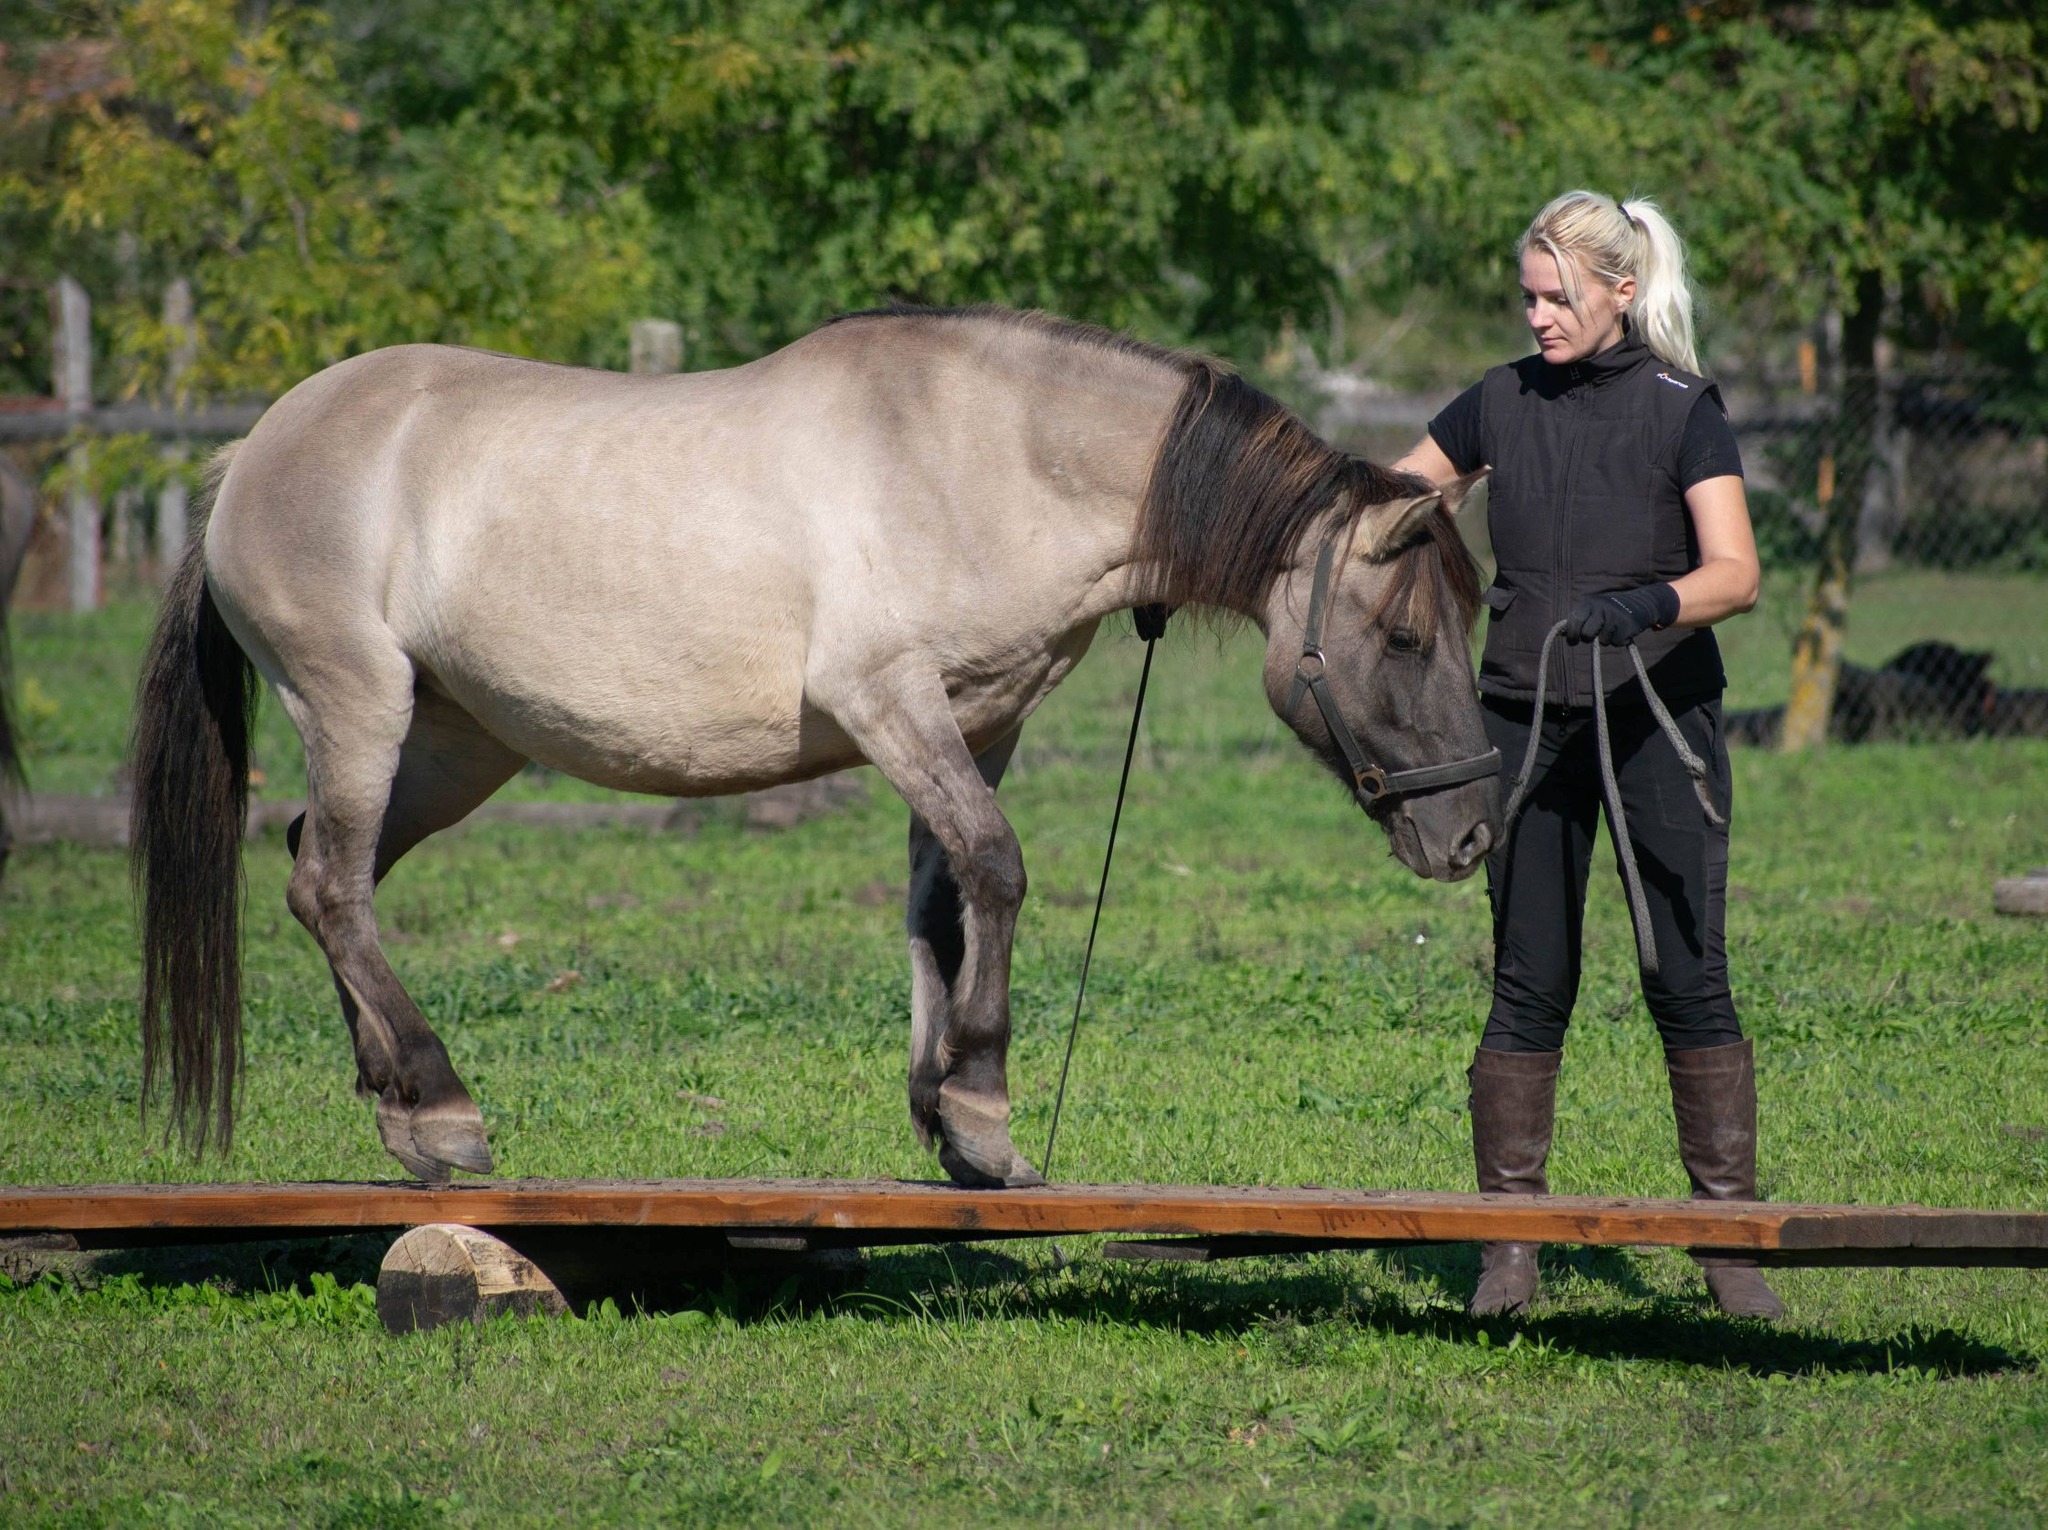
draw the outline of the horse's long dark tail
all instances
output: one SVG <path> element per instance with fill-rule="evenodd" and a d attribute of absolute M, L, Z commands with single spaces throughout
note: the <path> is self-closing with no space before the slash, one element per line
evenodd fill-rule
<path fill-rule="evenodd" d="M 203 530 L 215 490 L 228 465 L 230 449 L 217 458 L 195 508 L 192 539 L 167 590 L 138 690 L 131 746 L 134 791 L 131 825 L 131 868 L 139 899 L 143 949 L 142 1020 L 145 1110 L 165 1060 L 169 1064 L 172 1120 L 189 1149 L 200 1153 L 211 1136 L 224 1151 L 231 1139 L 236 1079 L 242 1052 L 240 949 L 249 736 L 258 692 L 256 671 L 223 622 L 206 585 Z"/>

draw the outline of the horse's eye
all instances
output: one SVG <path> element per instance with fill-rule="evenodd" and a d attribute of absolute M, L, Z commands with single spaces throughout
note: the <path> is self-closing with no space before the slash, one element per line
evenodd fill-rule
<path fill-rule="evenodd" d="M 1387 646 L 1391 652 L 1410 653 L 1420 651 L 1422 644 L 1416 633 L 1406 629 L 1395 629 L 1388 634 Z"/>

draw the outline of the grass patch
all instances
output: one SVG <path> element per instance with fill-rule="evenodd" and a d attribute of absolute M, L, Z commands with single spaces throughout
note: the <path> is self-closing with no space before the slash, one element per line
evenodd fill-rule
<path fill-rule="evenodd" d="M 1708 1313 L 1688 1264 L 1669 1253 L 1551 1251 L 1544 1306 L 1529 1323 L 1474 1325 L 1459 1314 L 1477 1269 L 1470 1249 L 1172 1268 L 1110 1266 L 1082 1241 L 877 1254 L 861 1287 L 826 1300 L 753 1290 L 706 1291 L 700 1312 L 527 1323 L 389 1340 L 365 1300 L 374 1246 L 289 1246 L 207 1285 L 169 1256 L 0 1293 L 0 1518 L 366 1524 L 523 1521 L 1222 1522 L 1268 1515 L 1290 1523 L 2035 1522 L 2048 1512 L 2048 1287 L 2031 1271 L 1793 1272 L 1781 1278 L 1793 1321 L 1769 1333 Z M 416 851 L 379 898 L 392 956 L 481 1100 L 505 1175 L 933 1174 L 905 1120 L 904 810 L 881 790 L 869 806 L 769 836 L 717 819 L 693 837 L 480 828 Z M 1471 1173 L 1461 1074 L 1487 1001 L 1488 935 L 1482 889 L 1417 883 L 1269 717 L 1251 644 L 1175 637 L 1161 655 L 1059 1150 L 1063 1178 L 1466 1188 Z M 2004 742 L 1738 755 L 1731 940 L 1739 1006 L 1762 1051 L 1763 1184 L 1773 1198 L 2048 1208 L 2048 932 L 1989 914 L 1991 878 L 2048 861 L 2047 744 Z M 121 858 L 55 846 L 18 851 L 0 900 L 0 1163 L 10 1181 L 386 1176 L 322 963 L 281 902 L 286 855 L 274 836 L 249 853 L 250 1070 L 235 1158 L 195 1166 L 139 1124 L 133 917 Z M 1032 725 L 1004 795 L 1032 868 L 1016 971 L 1018 1141 L 1040 1151 L 1136 670 L 1137 644 L 1112 634 Z M 1564 1074 L 1554 1183 L 1567 1191 L 1672 1195 L 1683 1189 L 1653 1030 L 1635 991 L 1623 904 L 1603 871 L 1589 918 L 1587 972 Z M 90 620 L 32 617 L 18 642 L 22 669 L 60 709 L 32 723 L 38 784 L 81 791 L 112 780 L 144 614 L 130 606 Z M 260 757 L 281 795 L 297 757 L 269 706 Z"/>

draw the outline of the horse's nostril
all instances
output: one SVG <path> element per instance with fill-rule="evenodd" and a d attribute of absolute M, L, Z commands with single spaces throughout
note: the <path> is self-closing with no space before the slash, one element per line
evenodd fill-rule
<path fill-rule="evenodd" d="M 1484 821 L 1475 826 L 1460 845 L 1456 853 L 1457 864 L 1462 868 L 1475 864 L 1486 856 L 1493 842 L 1490 826 Z"/>

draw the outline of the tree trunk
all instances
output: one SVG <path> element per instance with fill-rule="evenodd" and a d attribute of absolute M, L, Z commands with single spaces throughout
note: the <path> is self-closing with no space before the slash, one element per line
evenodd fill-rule
<path fill-rule="evenodd" d="M 1883 311 L 1883 285 L 1877 273 L 1865 272 L 1856 281 L 1856 308 L 1845 317 L 1835 405 L 1817 474 L 1816 499 L 1824 517 L 1818 564 L 1807 611 L 1794 645 L 1790 696 L 1784 720 L 1782 747 L 1790 752 L 1818 746 L 1826 742 L 1840 668 L 1850 599 L 1857 538 L 1882 415 L 1882 400 L 1876 364 L 1876 347 Z"/>

